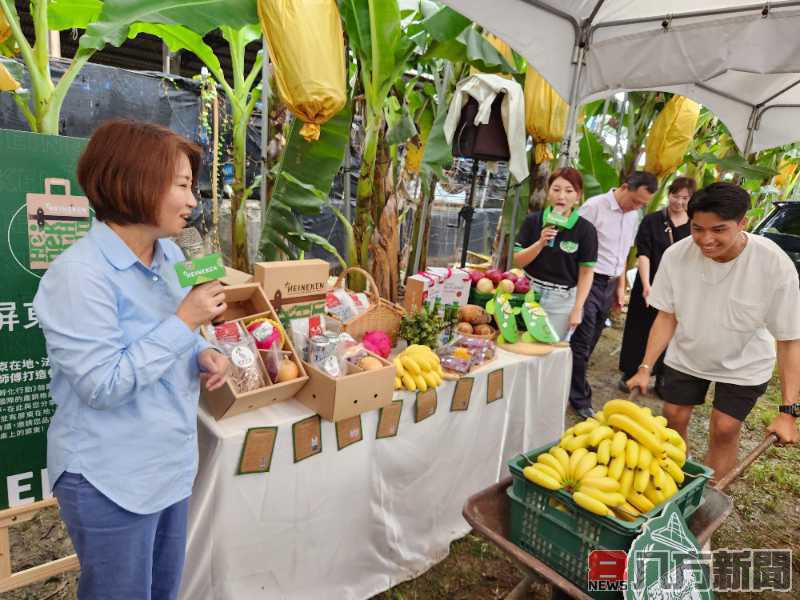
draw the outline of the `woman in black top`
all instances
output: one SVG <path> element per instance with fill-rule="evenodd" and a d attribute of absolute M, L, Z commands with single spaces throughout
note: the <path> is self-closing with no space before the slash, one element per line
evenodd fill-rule
<path fill-rule="evenodd" d="M 548 206 L 542 211 L 535 212 L 526 217 L 519 232 L 513 265 L 524 269 L 532 280 L 532 287 L 540 296 L 540 304 L 546 312 L 551 323 L 561 339 L 568 339 L 568 334 L 580 324 L 583 314 L 583 307 L 592 284 L 594 266 L 597 259 L 597 233 L 593 225 L 578 214 L 577 205 L 582 193 L 582 179 L 579 172 L 572 168 L 561 168 L 552 173 L 548 181 Z"/>
<path fill-rule="evenodd" d="M 619 366 L 622 373 L 622 388 L 625 382 L 637 372 L 643 358 L 650 330 L 658 311 L 650 306 L 647 299 L 661 259 L 667 248 L 690 234 L 689 218 L 686 209 L 688 202 L 697 187 L 693 179 L 684 177 L 677 177 L 670 186 L 668 192 L 668 207 L 646 216 L 642 221 L 638 230 L 636 240 L 638 272 L 631 293 L 623 337 Z M 652 368 L 652 372 L 656 377 L 656 393 L 659 389 L 663 362 L 663 354 Z"/>

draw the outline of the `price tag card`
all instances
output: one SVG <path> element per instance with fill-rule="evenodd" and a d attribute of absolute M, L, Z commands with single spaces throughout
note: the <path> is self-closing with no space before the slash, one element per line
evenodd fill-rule
<path fill-rule="evenodd" d="M 430 389 L 426 391 L 417 393 L 415 411 L 415 422 L 417 423 L 431 416 L 436 412 L 437 406 L 437 394 L 435 389 Z"/>
<path fill-rule="evenodd" d="M 175 264 L 175 268 L 179 282 L 182 287 L 189 287 L 203 283 L 216 280 L 225 277 L 226 273 L 222 257 L 220 253 L 216 253 L 180 262 Z"/>
<path fill-rule="evenodd" d="M 361 416 L 357 415 L 343 420 L 336 423 L 336 432 L 338 451 L 346 447 L 362 440 L 363 438 Z"/>
<path fill-rule="evenodd" d="M 319 415 L 314 415 L 293 424 L 292 428 L 293 434 L 294 462 L 296 463 L 318 454 L 322 452 L 321 427 L 321 419 Z"/>
<path fill-rule="evenodd" d="M 458 380 L 455 386 L 454 393 L 452 398 L 450 410 L 453 411 L 467 411 L 469 406 L 474 383 L 474 378 L 470 377 L 465 377 Z"/>
<path fill-rule="evenodd" d="M 487 386 L 487 404 L 491 403 L 504 397 L 504 373 L 503 369 L 498 369 L 488 375 Z"/>
<path fill-rule="evenodd" d="M 261 427 L 248 429 L 245 437 L 237 473 L 238 475 L 269 472 L 273 453 L 277 436 L 277 427 Z"/>
<path fill-rule="evenodd" d="M 377 428 L 376 439 L 378 439 L 397 436 L 399 428 L 399 424 L 402 412 L 403 400 L 394 400 L 392 403 L 380 409 L 378 426 Z"/>

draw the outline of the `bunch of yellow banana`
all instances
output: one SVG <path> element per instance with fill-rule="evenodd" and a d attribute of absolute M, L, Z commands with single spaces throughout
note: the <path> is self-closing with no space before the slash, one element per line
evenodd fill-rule
<path fill-rule="evenodd" d="M 422 391 L 438 387 L 442 382 L 443 373 L 438 355 L 428 346 L 414 344 L 398 355 L 393 361 L 396 368 L 395 390 Z"/>
<path fill-rule="evenodd" d="M 676 494 L 684 479 L 683 466 L 686 460 L 686 445 L 678 432 L 667 427 L 666 418 L 652 415 L 651 411 L 626 400 L 610 400 L 595 416 L 575 425 L 566 431 L 557 445 L 537 458 L 537 464 L 524 469 L 525 476 L 535 483 L 551 490 L 564 488 L 571 492 L 575 503 L 595 514 L 633 520 L 642 513 L 648 512 Z"/>

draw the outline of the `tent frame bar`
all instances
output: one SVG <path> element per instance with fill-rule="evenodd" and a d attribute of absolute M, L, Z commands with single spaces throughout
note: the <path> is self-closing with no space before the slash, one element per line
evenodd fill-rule
<path fill-rule="evenodd" d="M 604 22 L 594 25 L 592 24 L 605 0 L 597 0 L 589 16 L 583 23 L 579 23 L 575 17 L 543 0 L 520 0 L 526 4 L 536 7 L 568 22 L 572 25 L 575 35 L 573 58 L 573 76 L 569 93 L 567 122 L 559 153 L 559 166 L 566 166 L 570 159 L 569 153 L 577 122 L 577 98 L 583 72 L 583 64 L 594 33 L 601 28 L 608 28 L 661 21 L 664 28 L 668 29 L 673 20 L 680 20 L 704 17 L 740 14 L 757 11 L 761 13 L 762 19 L 768 17 L 770 10 L 800 6 L 800 0 L 776 0 L 743 6 L 687 12 Z M 699 88 L 744 105 L 748 106 L 752 109 L 744 151 L 745 156 L 749 155 L 753 142 L 754 132 L 759 128 L 762 116 L 768 109 L 776 108 L 800 107 L 795 104 L 763 105 L 798 85 L 800 81 L 797 81 L 757 105 L 716 90 L 702 83 L 694 84 Z"/>
<path fill-rule="evenodd" d="M 744 6 L 725 8 L 696 11 L 681 13 L 672 13 L 649 17 L 643 17 L 604 22 L 592 27 L 592 33 L 598 29 L 652 22 L 656 22 L 669 23 L 674 20 L 723 15 L 744 13 L 757 11 L 762 13 L 762 16 L 766 17 L 765 11 L 796 6 L 800 6 L 800 1 L 796 0 L 777 0 L 779 1 L 757 3 Z"/>
<path fill-rule="evenodd" d="M 579 36 L 581 28 L 580 22 L 568 13 L 542 0 L 520 0 L 524 3 L 533 6 L 569 22 L 573 27 L 575 33 L 576 41 Z"/>

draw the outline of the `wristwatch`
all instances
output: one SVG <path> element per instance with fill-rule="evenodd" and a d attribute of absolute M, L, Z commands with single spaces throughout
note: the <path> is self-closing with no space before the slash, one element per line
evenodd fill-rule
<path fill-rule="evenodd" d="M 779 412 L 789 414 L 795 417 L 800 417 L 800 402 L 789 405 L 783 405 L 779 407 Z"/>
<path fill-rule="evenodd" d="M 638 366 L 638 370 L 644 369 L 648 371 L 650 371 L 652 370 L 651 366 L 645 363 L 643 363 Z"/>

